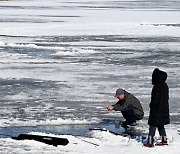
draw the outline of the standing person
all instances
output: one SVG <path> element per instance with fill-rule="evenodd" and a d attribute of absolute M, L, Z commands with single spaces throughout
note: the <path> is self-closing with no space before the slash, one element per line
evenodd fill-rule
<path fill-rule="evenodd" d="M 152 89 L 150 107 L 150 113 L 148 122 L 149 126 L 149 130 L 148 141 L 144 146 L 149 147 L 153 147 L 154 145 L 154 138 L 156 130 L 156 128 L 158 128 L 159 134 L 161 137 L 161 141 L 162 142 L 155 144 L 160 146 L 163 145 L 168 145 L 167 142 L 166 132 L 164 126 L 165 125 L 170 123 L 169 114 L 169 101 L 168 103 L 169 97 L 169 89 L 167 83 L 166 85 L 167 73 L 156 68 L 153 72 L 152 75 L 152 85 L 154 85 Z"/>
<path fill-rule="evenodd" d="M 119 99 L 119 100 L 116 104 L 107 106 L 107 109 L 110 111 L 114 110 L 117 111 L 121 111 L 121 112 L 123 116 L 126 120 L 127 121 L 123 122 L 122 126 L 125 126 L 129 125 L 134 126 L 136 125 L 136 120 L 138 120 L 142 119 L 144 114 L 143 109 L 138 99 L 134 96 L 121 88 L 119 88 L 116 92 L 115 96 L 113 96 Z"/>

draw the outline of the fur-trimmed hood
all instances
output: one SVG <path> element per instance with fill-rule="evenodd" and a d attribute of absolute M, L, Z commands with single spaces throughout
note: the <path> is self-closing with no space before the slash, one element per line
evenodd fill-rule
<path fill-rule="evenodd" d="M 167 73 L 158 69 L 157 67 L 156 70 L 155 68 L 152 74 L 152 84 L 154 85 L 158 84 L 163 83 L 166 81 L 167 77 Z"/>

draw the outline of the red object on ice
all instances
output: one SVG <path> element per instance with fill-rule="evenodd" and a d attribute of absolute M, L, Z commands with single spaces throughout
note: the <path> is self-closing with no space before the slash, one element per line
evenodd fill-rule
<path fill-rule="evenodd" d="M 150 147 L 148 148 L 153 147 L 154 147 L 154 144 L 147 143 L 143 145 L 146 147 Z"/>

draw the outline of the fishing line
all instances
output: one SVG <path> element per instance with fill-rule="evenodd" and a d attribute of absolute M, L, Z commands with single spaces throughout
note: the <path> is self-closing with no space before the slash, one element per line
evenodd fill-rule
<path fill-rule="evenodd" d="M 77 138 L 84 142 L 97 146 L 100 146 L 98 144 L 88 141 L 79 137 L 75 136 Z"/>

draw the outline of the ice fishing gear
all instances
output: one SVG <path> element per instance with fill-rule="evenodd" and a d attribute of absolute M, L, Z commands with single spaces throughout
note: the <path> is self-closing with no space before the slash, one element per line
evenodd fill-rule
<path fill-rule="evenodd" d="M 19 140 L 26 140 L 24 139 L 39 141 L 39 142 L 43 142 L 43 143 L 55 146 L 62 145 L 64 146 L 68 144 L 69 143 L 68 139 L 64 138 L 53 137 L 49 136 L 34 135 L 28 134 L 20 134 L 20 135 L 16 137 L 12 137 L 12 139 Z"/>

